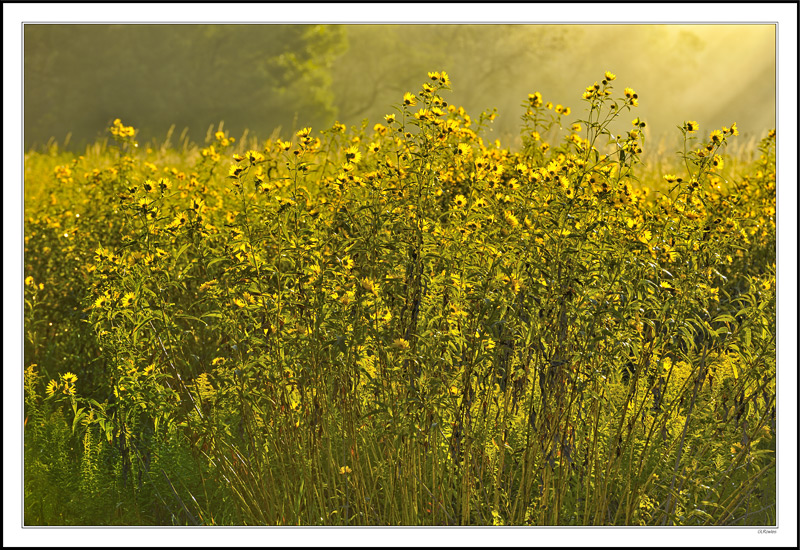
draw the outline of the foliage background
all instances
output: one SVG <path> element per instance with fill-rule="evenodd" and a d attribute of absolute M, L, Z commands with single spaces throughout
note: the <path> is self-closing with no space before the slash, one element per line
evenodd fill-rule
<path fill-rule="evenodd" d="M 775 25 L 171 25 L 32 25 L 24 28 L 25 148 L 43 144 L 52 138 L 63 144 L 67 136 L 75 148 L 98 137 L 98 131 L 119 116 L 141 131 L 140 140 L 160 139 L 175 125 L 174 141 L 181 135 L 202 144 L 210 125 L 223 124 L 237 138 L 246 129 L 264 139 L 278 128 L 284 138 L 303 126 L 328 126 L 337 119 L 346 124 L 359 124 L 363 118 L 378 120 L 397 95 L 417 85 L 418 76 L 433 67 L 446 67 L 453 79 L 462 83 L 454 99 L 469 112 L 498 108 L 495 135 L 505 139 L 516 137 L 518 99 L 534 89 L 565 101 L 608 66 L 649 99 L 639 115 L 648 121 L 650 137 L 674 136 L 675 114 L 696 118 L 703 127 L 717 127 L 736 120 L 744 136 L 757 136 L 775 124 Z"/>

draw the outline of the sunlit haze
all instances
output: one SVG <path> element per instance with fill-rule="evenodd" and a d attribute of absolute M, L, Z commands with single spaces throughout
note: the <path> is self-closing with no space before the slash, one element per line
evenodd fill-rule
<path fill-rule="evenodd" d="M 24 29 L 25 115 L 25 148 L 44 145 L 51 137 L 62 145 L 69 134 L 73 147 L 103 136 L 110 121 L 120 116 L 140 130 L 139 138 L 162 140 L 172 124 L 176 132 L 202 144 L 210 126 L 221 123 L 236 136 L 245 131 L 260 138 L 306 126 L 324 129 L 337 120 L 349 125 L 379 121 L 399 103 L 405 91 L 417 91 L 431 70 L 446 70 L 452 78 L 452 90 L 446 97 L 476 118 L 483 110 L 497 108 L 498 114 L 489 136 L 513 145 L 519 133 L 520 105 L 531 92 L 540 91 L 546 100 L 571 107 L 570 122 L 584 116 L 582 93 L 608 70 L 617 74 L 618 90 L 631 86 L 640 96 L 637 116 L 648 122 L 648 136 L 657 140 L 679 136 L 675 127 L 690 118 L 707 130 L 736 122 L 745 140 L 761 138 L 776 122 L 776 56 L 775 25 L 484 25 L 26 25 Z"/>

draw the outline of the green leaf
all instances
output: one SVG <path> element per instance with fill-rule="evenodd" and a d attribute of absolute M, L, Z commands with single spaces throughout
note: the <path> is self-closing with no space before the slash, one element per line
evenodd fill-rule
<path fill-rule="evenodd" d="M 219 262 L 223 261 L 227 258 L 222 257 L 218 257 L 213 259 L 206 265 L 206 269 L 207 269 Z"/>
<path fill-rule="evenodd" d="M 175 314 L 176 319 L 177 318 L 186 319 L 194 321 L 201 323 L 205 326 L 207 326 L 207 323 L 196 317 L 184 314 Z"/>
<path fill-rule="evenodd" d="M 180 257 L 192 243 L 187 243 L 181 247 L 175 256 L 175 260 L 177 261 Z"/>
<path fill-rule="evenodd" d="M 152 317 L 147 317 L 136 325 L 132 331 L 131 335 L 135 337 L 135 336 L 137 332 L 143 325 L 147 323 L 156 317 Z"/>
<path fill-rule="evenodd" d="M 751 346 L 751 332 L 750 328 L 744 328 L 742 332 L 743 342 L 745 346 L 745 348 L 750 348 Z"/>
<path fill-rule="evenodd" d="M 86 408 L 81 407 L 76 411 L 72 426 L 72 431 L 74 435 L 77 426 L 80 421 L 86 416 L 85 409 Z"/>

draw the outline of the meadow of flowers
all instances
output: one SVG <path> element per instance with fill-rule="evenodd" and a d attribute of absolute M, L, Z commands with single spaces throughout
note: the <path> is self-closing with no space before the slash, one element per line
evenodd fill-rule
<path fill-rule="evenodd" d="M 584 90 L 579 109 L 552 104 L 536 92 L 523 99 L 520 147 L 508 148 L 485 137 L 495 113 L 472 116 L 448 102 L 449 76 L 433 71 L 420 90 L 408 92 L 379 124 L 299 131 L 289 140 L 243 141 L 218 130 L 203 146 L 136 143 L 136 130 L 115 119 L 108 138 L 79 155 L 53 148 L 25 155 L 25 398 L 25 525 L 774 525 L 776 516 L 775 131 L 763 137 L 755 162 L 746 164 L 724 154 L 739 133 L 736 125 L 709 131 L 690 121 L 676 121 L 685 146 L 671 158 L 659 159 L 659 171 L 642 161 L 646 122 L 636 117 L 637 93 L 608 72 Z"/>

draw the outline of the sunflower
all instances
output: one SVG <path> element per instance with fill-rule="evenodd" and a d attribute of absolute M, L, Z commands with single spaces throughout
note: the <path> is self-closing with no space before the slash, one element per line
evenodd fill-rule
<path fill-rule="evenodd" d="M 346 149 L 345 153 L 345 157 L 348 163 L 357 164 L 361 159 L 361 154 L 358 149 L 357 145 L 354 145 Z"/>
<path fill-rule="evenodd" d="M 379 291 L 379 287 L 377 283 L 373 280 L 369 278 L 362 278 L 361 283 L 362 287 L 367 291 L 377 296 Z"/>
<path fill-rule="evenodd" d="M 244 167 L 242 167 L 237 164 L 232 164 L 229 168 L 228 177 L 238 179 L 243 171 L 244 171 Z"/>
<path fill-rule="evenodd" d="M 265 157 L 261 153 L 254 150 L 250 150 L 245 154 L 245 158 L 252 164 L 256 164 L 264 161 Z"/>
<path fill-rule="evenodd" d="M 517 228 L 519 225 L 519 220 L 511 211 L 507 210 L 504 213 L 504 218 L 507 224 L 513 229 Z"/>
<path fill-rule="evenodd" d="M 123 308 L 127 308 L 133 305 L 135 301 L 136 295 L 132 292 L 128 292 L 121 299 L 120 303 Z"/>
<path fill-rule="evenodd" d="M 108 304 L 108 298 L 106 295 L 102 295 L 95 300 L 93 304 L 94 309 L 95 308 L 102 308 Z"/>
<path fill-rule="evenodd" d="M 393 341 L 393 347 L 397 349 L 402 351 L 410 349 L 410 343 L 406 340 L 402 338 L 398 338 Z"/>

